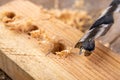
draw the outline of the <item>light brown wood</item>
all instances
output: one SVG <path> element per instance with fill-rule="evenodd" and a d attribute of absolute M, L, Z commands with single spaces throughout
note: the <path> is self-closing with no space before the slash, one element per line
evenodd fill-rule
<path fill-rule="evenodd" d="M 8 30 L 5 26 L 1 24 L 0 29 L 0 51 L 1 49 L 0 56 L 0 68 L 1 68 L 14 80 L 118 80 L 120 75 L 120 55 L 114 53 L 110 51 L 110 50 L 99 43 L 95 43 L 97 44 L 96 49 L 91 56 L 87 57 L 77 54 L 79 53 L 74 53 L 66 58 L 61 58 L 53 54 L 49 54 L 48 56 L 44 55 L 47 53 L 45 53 L 41 50 L 46 48 L 41 48 L 35 41 L 34 39 L 29 39 L 27 35 L 23 34 L 17 34 L 13 31 Z M 37 22 L 36 23 L 40 26 L 42 26 L 49 34 L 57 36 L 65 41 L 65 42 L 67 46 L 72 46 L 72 48 L 82 35 L 83 34 L 79 31 L 65 24 L 58 20 L 53 18 L 49 20 L 49 15 L 44 13 L 40 12 L 41 9 L 28 1 L 14 1 L 12 2 L 1 7 L 0 6 L 0 11 L 14 11 L 16 14 L 34 18 Z"/>

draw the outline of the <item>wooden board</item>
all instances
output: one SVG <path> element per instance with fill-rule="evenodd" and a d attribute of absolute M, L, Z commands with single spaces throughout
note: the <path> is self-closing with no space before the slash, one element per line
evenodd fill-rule
<path fill-rule="evenodd" d="M 97 43 L 96 49 L 91 56 L 87 57 L 80 55 L 77 53 L 75 53 L 70 56 L 66 58 L 61 58 L 53 54 L 49 54 L 47 57 L 45 54 L 41 49 L 45 49 L 46 48 L 41 48 L 35 41 L 34 39 L 29 39 L 27 35 L 21 34 L 16 34 L 12 31 L 8 30 L 5 26 L 1 24 L 0 29 L 0 68 L 4 70 L 13 80 L 118 80 L 120 75 L 120 55 L 114 53 L 110 50 L 99 43 Z M 46 31 L 52 35 L 56 35 L 65 40 L 67 46 L 74 46 L 74 45 L 79 39 L 82 34 L 81 32 L 67 25 L 66 25 L 58 20 L 54 19 L 49 20 L 49 15 L 41 13 L 40 8 L 36 6 L 28 1 L 19 1 L 17 0 L 0 7 L 0 11 L 5 11 L 10 10 L 8 11 L 13 11 L 18 14 L 23 15 L 27 17 L 32 17 L 38 22 L 36 23 L 46 29 Z"/>

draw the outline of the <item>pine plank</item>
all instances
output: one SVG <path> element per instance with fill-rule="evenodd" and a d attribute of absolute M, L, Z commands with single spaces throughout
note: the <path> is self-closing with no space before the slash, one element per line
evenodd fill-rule
<path fill-rule="evenodd" d="M 1 24 L 0 29 L 0 68 L 1 68 L 14 80 L 118 80 L 120 75 L 120 55 L 112 52 L 111 50 L 105 47 L 101 44 L 97 42 L 96 43 L 96 49 L 91 56 L 87 57 L 80 55 L 76 52 L 70 56 L 66 58 L 60 58 L 57 56 L 53 54 L 49 54 L 48 56 L 44 55 L 47 54 L 41 50 L 46 48 L 41 48 L 35 41 L 34 39 L 29 39 L 27 35 L 21 34 L 16 34 L 12 31 L 8 30 L 5 26 Z M 52 35 L 55 35 L 64 40 L 65 40 L 67 46 L 69 46 L 73 47 L 75 44 L 83 34 L 79 31 L 69 26 L 54 18 L 49 20 L 49 15 L 41 13 L 40 11 L 41 9 L 37 6 L 33 4 L 28 1 L 16 0 L 18 1 L 13 1 L 1 7 L 0 6 L 0 11 L 5 11 L 10 10 L 8 11 L 13 11 L 18 14 L 23 15 L 27 17 L 31 17 L 35 19 L 37 24 L 43 27 L 46 31 Z"/>

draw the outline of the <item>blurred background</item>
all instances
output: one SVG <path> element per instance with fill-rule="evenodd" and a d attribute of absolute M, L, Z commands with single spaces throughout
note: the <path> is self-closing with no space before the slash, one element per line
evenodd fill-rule
<path fill-rule="evenodd" d="M 86 32 L 86 31 L 90 26 L 99 16 L 104 9 L 109 5 L 112 0 L 28 0 L 35 4 L 39 6 L 41 6 L 46 9 L 50 10 L 51 13 L 55 15 L 56 15 L 56 17 L 65 22 L 71 25 L 71 26 L 75 26 L 76 27 L 84 33 Z M 120 17 L 119 13 L 117 14 L 116 12 L 115 17 L 115 23 L 109 31 L 105 36 L 100 38 L 99 41 L 107 47 L 111 48 L 114 52 L 120 53 L 120 28 L 119 23 L 120 25 L 119 21 L 120 23 Z M 81 20 L 82 23 L 79 23 L 76 25 L 77 22 L 74 20 L 73 20 L 74 24 L 73 25 L 72 21 L 71 22 L 67 22 L 66 19 L 63 20 L 63 16 L 65 17 L 66 12 L 68 14 L 69 14 L 73 13 L 72 14 L 72 19 L 75 17 L 77 16 L 74 16 L 78 13 L 80 13 L 79 17 L 77 18 L 81 18 L 80 15 L 82 16 L 86 16 L 88 17 L 84 17 L 84 22 L 86 24 L 82 25 L 85 27 L 81 29 L 82 28 L 77 26 L 83 24 L 83 20 L 83 19 L 79 19 L 78 22 L 80 22 Z M 0 6 L 1 6 L 8 3 L 12 1 L 13 0 L 0 0 Z M 68 20 L 71 19 L 71 18 L 69 18 L 68 17 L 70 16 L 66 17 L 68 18 Z M 84 14 L 84 15 L 81 14 L 85 13 Z M 62 16 L 62 17 L 60 16 L 61 14 Z M 74 12 L 75 10 L 75 13 L 72 12 Z M 55 13 L 57 12 L 58 14 Z"/>

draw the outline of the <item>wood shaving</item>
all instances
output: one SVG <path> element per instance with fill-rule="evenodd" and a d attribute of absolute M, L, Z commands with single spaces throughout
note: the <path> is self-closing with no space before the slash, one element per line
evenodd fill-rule
<path fill-rule="evenodd" d="M 109 47 L 110 47 L 110 43 L 105 43 L 104 46 Z"/>
<path fill-rule="evenodd" d="M 58 19 L 64 22 L 64 23 L 76 28 L 84 32 L 85 31 L 87 30 L 92 23 L 93 21 L 91 16 L 89 15 L 88 14 L 86 11 L 79 11 L 75 10 L 77 11 L 73 10 L 66 9 L 62 10 L 56 9 L 53 9 L 49 10 L 49 13 L 56 17 Z"/>
<path fill-rule="evenodd" d="M 41 29 L 37 30 L 35 30 L 30 32 L 30 36 L 38 40 L 39 41 L 43 41 L 43 42 L 46 41 L 50 41 L 50 39 L 45 32 L 45 30 Z M 42 42 L 41 42 L 41 43 L 42 43 Z"/>
<path fill-rule="evenodd" d="M 65 58 L 69 56 L 71 53 L 72 48 L 68 48 L 59 52 L 56 52 L 56 55 L 59 55 L 61 57 L 65 57 Z"/>

